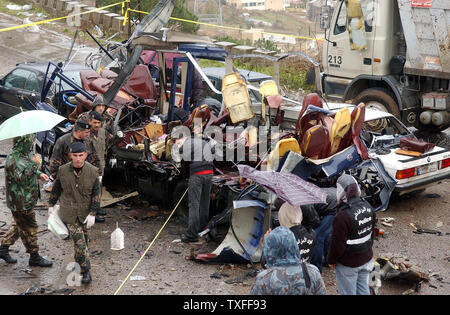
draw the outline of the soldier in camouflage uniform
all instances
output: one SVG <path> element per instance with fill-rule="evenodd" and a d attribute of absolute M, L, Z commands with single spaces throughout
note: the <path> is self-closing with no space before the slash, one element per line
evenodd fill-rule
<path fill-rule="evenodd" d="M 72 162 L 65 164 L 59 168 L 49 202 L 50 206 L 53 207 L 59 199 L 60 203 L 60 210 L 59 214 L 61 219 L 67 226 L 74 243 L 74 257 L 76 262 L 80 265 L 82 274 L 82 283 L 91 283 L 89 251 L 88 247 L 89 239 L 88 229 L 95 223 L 95 216 L 100 207 L 100 187 L 98 175 L 98 169 L 86 161 L 87 154 L 85 145 L 81 142 L 75 142 L 71 144 L 71 151 L 70 155 Z"/>
<path fill-rule="evenodd" d="M 88 120 L 91 127 L 91 131 L 89 139 L 92 142 L 97 154 L 98 154 L 99 160 L 100 170 L 103 177 L 105 165 L 105 159 L 109 148 L 123 140 L 123 133 L 119 130 L 115 136 L 107 130 L 104 126 L 104 116 L 95 111 L 91 111 L 88 116 Z"/>
<path fill-rule="evenodd" d="M 90 131 L 90 126 L 88 121 L 78 120 L 74 126 L 73 132 L 66 134 L 62 136 L 56 141 L 50 161 L 50 172 L 52 177 L 55 178 L 59 167 L 66 163 L 70 162 L 69 151 L 70 153 L 70 145 L 74 142 L 81 142 L 85 143 L 87 150 L 88 155 L 87 157 L 87 161 L 96 167 L 100 166 L 98 157 L 94 147 L 92 143 L 89 139 Z"/>
<path fill-rule="evenodd" d="M 39 171 L 39 166 L 41 162 L 39 155 L 31 156 L 32 146 L 35 138 L 35 134 L 15 138 L 13 147 L 8 155 L 5 167 L 5 175 L 6 197 L 7 206 L 11 211 L 14 220 L 6 236 L 1 240 L 0 253 L 0 258 L 4 260 L 8 263 L 14 263 L 18 262 L 9 255 L 9 246 L 13 245 L 20 236 L 28 254 L 30 254 L 29 265 L 32 266 L 51 267 L 53 263 L 45 259 L 38 254 L 39 248 L 37 241 L 37 231 L 38 227 L 33 208 L 36 205 L 38 197 L 38 179 L 46 181 L 50 178 L 47 175 Z"/>
<path fill-rule="evenodd" d="M 90 114 L 95 111 L 102 115 L 103 127 L 108 133 L 113 134 L 114 134 L 113 129 L 113 124 L 114 118 L 106 110 L 107 106 L 105 103 L 104 97 L 101 95 L 97 95 L 94 100 L 92 104 L 92 108 L 90 111 L 84 112 L 79 115 L 77 120 L 82 120 L 89 121 L 90 119 Z"/>
<path fill-rule="evenodd" d="M 100 167 L 101 176 L 99 177 L 100 181 L 100 186 L 102 183 L 102 179 L 104 171 L 105 165 L 105 159 L 107 146 L 107 142 L 112 141 L 112 135 L 103 128 L 102 125 L 103 118 L 101 114 L 95 111 L 91 111 L 88 116 L 91 127 L 90 140 L 93 144 L 96 151 L 98 155 Z M 104 209 L 100 208 L 97 214 L 102 216 L 107 214 Z M 101 219 L 97 216 L 97 220 Z"/>

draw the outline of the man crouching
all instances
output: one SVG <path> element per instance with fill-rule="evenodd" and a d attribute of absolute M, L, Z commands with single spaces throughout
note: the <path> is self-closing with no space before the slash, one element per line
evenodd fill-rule
<path fill-rule="evenodd" d="M 61 219 L 66 225 L 74 242 L 75 260 L 81 267 L 82 277 L 82 283 L 89 284 L 92 280 L 90 273 L 90 263 L 88 246 L 89 238 L 88 229 L 94 225 L 96 213 L 100 207 L 100 188 L 98 176 L 98 168 L 86 161 L 87 153 L 85 143 L 76 141 L 71 144 L 70 153 L 71 162 L 70 162 L 59 167 L 55 182 L 49 202 L 52 208 L 59 199 L 60 203 L 60 210 L 59 214 Z"/>

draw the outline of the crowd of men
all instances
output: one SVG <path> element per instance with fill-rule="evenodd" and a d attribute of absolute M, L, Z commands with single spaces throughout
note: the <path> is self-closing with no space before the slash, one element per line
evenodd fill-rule
<path fill-rule="evenodd" d="M 269 230 L 261 241 L 263 246 L 262 270 L 257 276 L 250 294 L 327 294 L 321 275 L 324 265 L 335 270 L 339 294 L 369 294 L 369 275 L 373 268 L 372 247 L 375 222 L 375 214 L 371 206 L 362 198 L 358 183 L 352 176 L 344 174 L 337 179 L 333 187 L 325 188 L 327 195 L 326 203 L 295 207 L 278 199 L 278 220 L 280 226 Z M 100 207 L 101 186 L 105 165 L 105 153 L 116 137 L 111 128 L 112 118 L 108 115 L 103 97 L 99 96 L 93 102 L 92 110 L 80 115 L 74 125 L 73 131 L 61 137 L 56 141 L 50 162 L 50 174 L 54 181 L 49 202 L 51 208 L 59 201 L 60 207 L 59 216 L 66 225 L 74 244 L 74 259 L 81 266 L 82 282 L 86 284 L 91 282 L 89 251 L 89 229 L 97 222 L 104 222 L 104 213 Z M 37 241 L 37 225 L 34 210 L 38 197 L 38 180 L 48 181 L 50 177 L 39 171 L 40 159 L 38 155 L 32 156 L 33 134 L 16 138 L 5 165 L 7 207 L 11 210 L 13 221 L 7 234 L 1 241 L 0 258 L 12 265 L 18 261 L 10 256 L 9 248 L 20 237 L 30 257 L 29 266 L 51 267 L 52 263 L 39 255 Z M 181 136 L 174 139 L 189 167 L 189 216 L 188 227 L 181 237 L 182 242 L 190 243 L 198 241 L 198 235 L 208 224 L 210 194 L 214 170 L 213 157 L 201 153 L 196 155 L 196 150 L 213 153 L 213 148 L 203 149 L 210 144 L 203 139 L 200 130 L 190 137 Z M 201 160 L 194 160 L 193 156 L 201 156 Z"/>
<path fill-rule="evenodd" d="M 89 239 L 89 229 L 97 222 L 104 222 L 102 215 L 106 214 L 100 207 L 101 185 L 105 164 L 105 155 L 108 147 L 116 136 L 111 133 L 111 116 L 107 114 L 105 102 L 102 96 L 97 96 L 93 102 L 91 110 L 80 115 L 74 125 L 72 132 L 59 137 L 55 144 L 50 161 L 50 175 L 54 180 L 49 201 L 50 211 L 58 201 L 60 205 L 59 216 L 67 227 L 74 244 L 74 258 L 81 268 L 82 282 L 86 284 L 91 282 L 89 251 L 88 247 Z M 38 198 L 38 178 L 46 182 L 51 178 L 39 170 L 41 159 L 38 154 L 32 156 L 32 151 L 35 134 L 14 138 L 14 143 L 6 162 L 5 169 L 6 193 L 7 205 L 13 216 L 13 221 L 7 234 L 1 241 L 0 258 L 11 264 L 17 263 L 16 259 L 12 258 L 9 252 L 9 248 L 20 237 L 30 256 L 29 266 L 51 267 L 53 263 L 40 256 L 38 252 L 39 248 L 37 244 L 37 224 L 34 211 Z"/>

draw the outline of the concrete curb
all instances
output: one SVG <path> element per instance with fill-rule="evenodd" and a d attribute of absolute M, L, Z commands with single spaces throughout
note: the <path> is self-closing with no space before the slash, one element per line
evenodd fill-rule
<path fill-rule="evenodd" d="M 57 17 L 61 17 L 78 12 L 84 12 L 95 9 L 95 1 L 89 0 L 84 1 L 62 0 L 33 0 L 34 5 L 38 6 L 43 8 L 51 14 Z M 93 12 L 86 14 L 80 15 L 82 25 L 91 24 L 97 25 L 102 31 L 107 32 L 125 34 L 127 30 L 123 25 L 124 17 L 118 14 L 105 10 L 101 10 L 99 11 Z"/>

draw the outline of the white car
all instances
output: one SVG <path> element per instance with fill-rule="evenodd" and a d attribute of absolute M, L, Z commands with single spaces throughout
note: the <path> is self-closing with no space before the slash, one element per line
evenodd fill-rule
<path fill-rule="evenodd" d="M 369 149 L 370 157 L 380 159 L 384 168 L 390 176 L 397 181 L 394 191 L 400 195 L 406 193 L 423 189 L 429 186 L 438 184 L 443 180 L 450 177 L 450 150 L 437 146 L 428 152 L 424 153 L 419 156 L 409 156 L 396 153 L 401 138 L 406 136 L 415 138 L 413 134 L 395 117 L 389 113 L 377 110 L 367 109 L 366 114 L 364 130 L 361 136 L 368 135 L 372 139 L 362 139 L 371 142 Z M 380 127 L 384 128 L 382 132 L 378 132 Z M 378 126 L 372 122 L 380 122 Z"/>
<path fill-rule="evenodd" d="M 311 165 L 320 166 L 325 176 L 329 177 L 344 171 L 354 175 L 360 182 L 365 191 L 366 197 L 377 210 L 386 210 L 391 194 L 401 195 L 406 193 L 423 190 L 427 187 L 441 183 L 445 179 L 450 178 L 450 150 L 437 146 L 431 150 L 418 156 L 409 156 L 396 153 L 400 146 L 400 139 L 404 137 L 411 137 L 416 138 L 408 128 L 392 114 L 380 110 L 365 108 L 365 120 L 360 136 L 368 150 L 370 159 L 365 161 L 360 159 L 354 146 L 349 147 L 325 159 L 319 160 L 307 160 Z M 297 120 L 301 106 L 281 106 L 285 113 L 284 118 L 287 129 L 292 128 Z M 327 103 L 328 110 L 335 112 L 344 107 L 348 107 L 352 111 L 355 107 L 354 105 L 333 103 Z"/>

